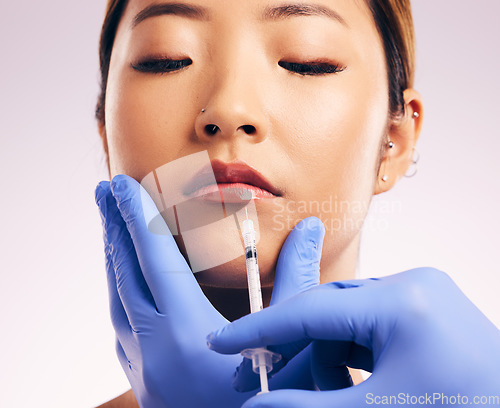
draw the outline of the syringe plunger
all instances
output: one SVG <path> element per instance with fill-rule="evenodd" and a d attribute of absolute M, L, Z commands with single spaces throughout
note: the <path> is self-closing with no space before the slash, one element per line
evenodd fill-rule
<path fill-rule="evenodd" d="M 252 369 L 255 373 L 260 375 L 261 389 L 261 393 L 265 393 L 269 391 L 268 385 L 267 374 L 271 371 L 273 367 L 273 363 L 277 362 L 281 359 L 280 355 L 271 351 L 264 347 L 260 347 L 262 348 L 246 349 L 240 353 L 245 357 L 252 360 Z"/>

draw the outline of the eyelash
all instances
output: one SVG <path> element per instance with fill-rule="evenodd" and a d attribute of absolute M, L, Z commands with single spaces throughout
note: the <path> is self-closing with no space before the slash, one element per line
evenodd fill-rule
<path fill-rule="evenodd" d="M 151 59 L 136 64 L 132 64 L 132 68 L 138 71 L 147 73 L 162 74 L 174 71 L 180 70 L 192 64 L 192 60 L 190 59 L 179 60 L 161 59 Z"/>
<path fill-rule="evenodd" d="M 307 64 L 284 62 L 282 61 L 277 64 L 285 69 L 303 76 L 310 75 L 319 75 L 332 74 L 341 72 L 346 68 L 340 66 L 340 64 L 317 63 Z"/>
<path fill-rule="evenodd" d="M 140 72 L 158 74 L 163 74 L 175 71 L 178 71 L 192 64 L 193 63 L 191 59 L 178 60 L 162 59 L 151 59 L 136 64 L 132 64 L 132 68 Z M 307 64 L 296 63 L 280 61 L 278 65 L 287 70 L 300 75 L 304 76 L 308 75 L 313 76 L 338 73 L 343 71 L 346 67 L 341 67 L 340 64 L 317 63 Z"/>

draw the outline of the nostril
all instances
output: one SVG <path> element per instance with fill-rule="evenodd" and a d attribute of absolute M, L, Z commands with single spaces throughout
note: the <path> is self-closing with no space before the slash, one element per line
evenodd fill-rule
<path fill-rule="evenodd" d="M 207 134 L 211 135 L 215 135 L 220 128 L 216 125 L 212 124 L 209 124 L 205 126 L 205 130 Z M 241 128 L 246 134 L 251 135 L 255 133 L 256 133 L 256 129 L 254 126 L 250 125 L 245 125 L 241 126 Z"/>
<path fill-rule="evenodd" d="M 208 134 L 213 135 L 216 133 L 219 128 L 215 125 L 211 124 L 205 126 L 205 129 Z"/>
<path fill-rule="evenodd" d="M 256 128 L 254 126 L 250 125 L 245 125 L 241 127 L 243 128 L 244 132 L 250 135 L 255 133 L 256 132 Z"/>

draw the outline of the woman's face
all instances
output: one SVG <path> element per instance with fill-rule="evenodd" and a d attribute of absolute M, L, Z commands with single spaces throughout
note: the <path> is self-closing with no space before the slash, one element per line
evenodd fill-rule
<path fill-rule="evenodd" d="M 323 281 L 351 277 L 354 272 L 361 225 L 377 185 L 380 144 L 384 139 L 388 114 L 388 87 L 383 46 L 370 12 L 364 1 L 340 0 L 321 0 L 287 4 L 277 0 L 231 1 L 209 0 L 191 0 L 185 4 L 195 7 L 197 11 L 182 7 L 156 9 L 137 18 L 148 7 L 163 3 L 147 0 L 130 0 L 118 28 L 110 64 L 105 113 L 111 175 L 127 174 L 139 181 L 155 169 L 189 155 L 206 151 L 210 159 L 225 162 L 243 161 L 258 171 L 280 192 L 277 198 L 255 200 L 260 234 L 258 248 L 261 277 L 264 285 L 272 285 L 274 268 L 280 250 L 290 230 L 303 218 L 316 215 L 324 222 L 326 230 L 321 267 Z M 244 257 L 197 273 L 200 283 L 243 288 L 246 284 Z M 220 251 L 231 234 L 218 227 L 201 246 Z M 181 62 L 171 64 L 167 59 Z"/>

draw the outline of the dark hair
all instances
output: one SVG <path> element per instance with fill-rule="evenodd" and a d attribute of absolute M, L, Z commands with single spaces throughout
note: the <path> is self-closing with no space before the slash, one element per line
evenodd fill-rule
<path fill-rule="evenodd" d="M 101 124 L 105 124 L 105 107 L 106 91 L 111 55 L 117 29 L 122 16 L 128 2 L 128 0 L 108 0 L 106 8 L 105 16 L 101 31 L 99 45 L 100 77 L 100 88 L 101 88 L 95 112 L 96 118 Z"/>
<path fill-rule="evenodd" d="M 403 90 L 413 87 L 415 66 L 415 38 L 413 20 L 411 10 L 410 0 L 370 0 L 369 5 L 378 30 L 383 42 L 386 59 L 389 83 L 389 113 L 392 118 L 398 117 L 404 114 L 405 108 L 405 103 L 403 97 Z"/>
<path fill-rule="evenodd" d="M 389 83 L 389 114 L 393 118 L 403 115 L 405 106 L 403 98 L 403 91 L 413 86 L 415 63 L 415 44 L 414 31 L 410 0 L 366 0 L 369 6 L 384 45 Z M 101 89 L 96 108 L 96 117 L 100 124 L 105 124 L 105 110 L 106 90 L 111 54 L 117 28 L 127 4 L 129 0 L 108 0 L 106 11 L 101 33 L 99 46 Z"/>

